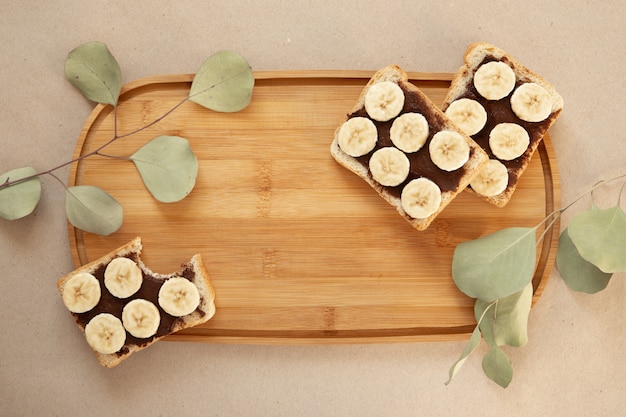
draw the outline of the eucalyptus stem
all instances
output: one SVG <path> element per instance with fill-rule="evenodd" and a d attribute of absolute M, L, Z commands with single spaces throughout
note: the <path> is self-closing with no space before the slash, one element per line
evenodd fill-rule
<path fill-rule="evenodd" d="M 601 180 L 599 181 L 595 184 L 590 189 L 583 193 L 575 199 L 569 204 L 560 210 L 560 211 L 564 211 L 568 209 L 577 202 L 588 194 L 592 194 L 594 190 L 607 183 L 615 181 L 624 178 L 626 178 L 626 174 L 621 174 L 621 175 L 605 180 Z"/>
<path fill-rule="evenodd" d="M 125 157 L 109 155 L 102 153 L 102 150 L 117 140 L 127 137 L 140 132 L 156 124 L 164 119 L 190 99 L 186 97 L 163 114 L 154 120 L 147 124 L 134 130 L 121 135 L 118 134 L 117 125 L 117 105 L 113 106 L 114 130 L 114 136 L 104 144 L 92 151 L 49 169 L 45 170 L 17 180 L 11 181 L 8 177 L 0 186 L 0 190 L 22 183 L 47 174 L 59 179 L 51 173 L 53 172 L 87 158 L 95 155 L 117 159 L 131 160 L 129 157 Z"/>
<path fill-rule="evenodd" d="M 46 173 L 49 175 L 59 182 L 63 187 L 67 189 L 67 187 L 65 183 L 53 173 L 52 172 L 48 172 L 50 173 Z"/>
<path fill-rule="evenodd" d="M 130 161 L 133 159 L 132 158 L 128 156 L 124 156 L 107 154 L 100 152 L 98 152 L 97 155 L 103 157 L 107 157 L 105 158 L 120 160 Z"/>
<path fill-rule="evenodd" d="M 128 132 L 122 135 L 116 135 L 116 137 L 108 143 L 100 147 L 98 150 L 102 149 L 104 147 L 113 141 L 119 139 L 130 136 L 148 128 L 163 120 L 164 118 L 168 116 L 185 103 L 189 100 L 189 97 L 186 97 L 170 109 L 156 119 L 146 125 L 139 128 L 133 131 Z"/>
<path fill-rule="evenodd" d="M 491 323 L 491 327 L 494 345 L 496 345 L 497 344 L 495 340 L 496 330 L 496 325 L 498 313 L 498 304 L 500 299 L 498 297 L 493 303 L 494 312 L 493 315 L 493 319 Z"/>
<path fill-rule="evenodd" d="M 113 111 L 114 117 L 113 115 L 114 120 L 113 121 L 114 127 L 113 132 L 114 130 L 114 138 L 116 138 L 118 137 L 117 120 L 117 109 L 118 111 L 117 101 L 116 103 L 113 107 Z"/>
<path fill-rule="evenodd" d="M 625 188 L 626 188 L 626 181 L 623 182 L 625 183 L 623 183 L 619 193 L 618 194 L 618 199 L 617 204 L 618 206 L 621 205 L 621 198 Z"/>
<path fill-rule="evenodd" d="M 605 184 L 624 178 L 626 178 L 626 174 L 624 174 L 605 180 L 600 180 L 589 189 L 577 197 L 566 206 L 555 210 L 546 216 L 536 227 L 537 229 L 543 224 L 550 220 L 548 224 L 537 240 L 537 245 L 544 238 L 546 233 L 551 229 L 562 214 L 576 203 L 589 194 L 592 194 L 594 190 Z M 621 188 L 620 192 L 618 196 L 618 206 L 620 203 L 621 196 L 626 185 L 626 180 Z"/>

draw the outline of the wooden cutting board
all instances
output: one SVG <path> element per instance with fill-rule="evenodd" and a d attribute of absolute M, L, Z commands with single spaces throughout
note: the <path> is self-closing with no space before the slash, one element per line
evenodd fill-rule
<path fill-rule="evenodd" d="M 172 340 L 279 344 L 446 340 L 466 338 L 475 325 L 472 300 L 458 291 L 451 278 L 452 255 L 456 245 L 508 226 L 534 226 L 561 204 L 557 165 L 549 134 L 540 146 L 508 206 L 500 210 L 465 192 L 460 194 L 425 232 L 416 231 L 362 180 L 333 161 L 328 150 L 336 127 L 343 122 L 373 71 L 288 71 L 284 72 L 257 72 L 252 104 L 243 111 L 230 114 L 213 112 L 188 101 L 160 120 L 187 95 L 194 75 L 175 75 L 146 78 L 124 86 L 118 107 L 117 122 L 118 135 L 124 135 L 158 120 L 148 128 L 118 140 L 106 148 L 106 154 L 127 156 L 158 135 L 177 135 L 188 139 L 199 160 L 199 176 L 193 192 L 183 201 L 171 204 L 158 203 L 148 194 L 132 162 L 90 156 L 71 167 L 69 185 L 99 185 L 124 206 L 124 225 L 108 238 L 86 233 L 69 226 L 70 247 L 76 267 L 99 257 L 137 236 L 143 237 L 143 261 L 155 272 L 170 273 L 196 253 L 202 254 L 216 291 L 217 315 L 207 323 L 168 337 Z M 75 158 L 92 150 L 114 137 L 113 107 L 98 105 L 86 122 L 78 140 Z M 558 234 L 554 231 L 538 245 L 538 263 L 533 282 L 536 302 L 553 268 Z M 434 73 L 409 73 L 410 80 L 440 105 L 453 75 Z"/>

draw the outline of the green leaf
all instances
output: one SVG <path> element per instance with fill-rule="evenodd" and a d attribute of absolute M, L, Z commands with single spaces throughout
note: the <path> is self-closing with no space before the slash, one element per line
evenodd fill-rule
<path fill-rule="evenodd" d="M 194 78 L 189 94 L 189 99 L 209 109 L 220 112 L 235 112 L 246 108 L 251 100 L 254 83 L 254 77 L 250 65 L 241 55 L 230 51 L 221 51 L 208 58 L 201 66 Z"/>
<path fill-rule="evenodd" d="M 508 358 L 501 348 L 497 346 L 491 348 L 489 352 L 483 357 L 482 365 L 484 373 L 492 380 L 505 389 L 509 385 L 512 380 L 513 374 L 513 369 Z"/>
<path fill-rule="evenodd" d="M 481 335 L 480 331 L 479 326 L 476 326 L 472 334 L 461 355 L 458 359 L 452 366 L 449 371 L 449 378 L 445 385 L 449 384 L 462 366 L 465 362 L 469 355 L 476 349 L 479 344 L 481 339 Z"/>
<path fill-rule="evenodd" d="M 0 217 L 9 220 L 14 220 L 30 215 L 39 202 L 41 194 L 41 184 L 39 178 L 35 178 L 4 188 L 0 189 Z M 22 179 L 30 176 L 36 174 L 36 170 L 32 166 L 15 169 L 0 175 L 0 185 Z"/>
<path fill-rule="evenodd" d="M 458 288 L 468 296 L 489 302 L 499 298 L 503 298 L 522 290 L 532 279 L 535 267 L 536 249 L 535 228 L 507 228 L 477 239 L 459 244 L 454 251 L 452 266 L 452 276 Z"/>
<path fill-rule="evenodd" d="M 531 309 L 533 288 L 530 282 L 523 290 L 498 300 L 494 308 L 487 310 L 491 304 L 481 300 L 477 300 L 475 304 L 475 316 L 477 319 L 484 315 L 484 319 L 480 325 L 481 331 L 485 339 L 490 346 L 500 346 L 504 345 L 515 346 L 522 346 L 526 344 L 528 340 L 527 330 L 528 318 Z"/>
<path fill-rule="evenodd" d="M 618 206 L 603 210 L 593 209 L 582 212 L 573 217 L 568 228 L 568 234 L 582 258 L 593 264 L 606 273 L 612 273 L 626 271 L 626 213 Z"/>
<path fill-rule="evenodd" d="M 66 188 L 66 212 L 68 219 L 73 226 L 79 229 L 104 236 L 106 236 L 118 230 L 123 221 L 123 208 L 113 197 L 103 190 L 94 186 L 84 185 Z"/>
<path fill-rule="evenodd" d="M 72 84 L 88 99 L 95 102 L 116 105 L 118 100 L 121 87 L 121 71 L 119 65 L 104 43 L 98 42 L 90 42 L 79 46 L 70 52 L 65 63 L 65 74 L 68 81 Z"/>
<path fill-rule="evenodd" d="M 145 185 L 156 200 L 166 203 L 180 201 L 190 193 L 195 185 L 198 171 L 198 161 L 187 140 L 177 136 L 159 136 L 146 144 L 134 153 L 131 158 L 140 174 Z"/>
<path fill-rule="evenodd" d="M 491 304 L 487 306 L 484 313 L 477 320 L 477 324 L 472 334 L 461 355 L 458 359 L 452 366 L 449 371 L 449 378 L 445 385 L 449 384 L 469 356 L 476 348 L 479 344 L 481 339 L 480 325 L 482 321 L 485 316 L 486 311 L 491 307 L 495 305 L 495 303 L 491 303 Z"/>
<path fill-rule="evenodd" d="M 566 228 L 561 234 L 559 240 L 556 258 L 557 267 L 561 276 L 571 290 L 592 294 L 596 293 L 606 288 L 613 274 L 604 272 L 594 265 L 583 258 L 569 236 L 569 228 Z"/>

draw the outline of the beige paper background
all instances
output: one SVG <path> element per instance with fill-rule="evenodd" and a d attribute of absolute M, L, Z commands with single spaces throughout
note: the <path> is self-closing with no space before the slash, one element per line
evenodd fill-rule
<path fill-rule="evenodd" d="M 485 350 L 484 343 L 469 360 L 451 385 L 444 386 L 448 369 L 461 352 L 465 342 L 319 346 L 261 346 L 162 342 L 110 371 L 99 366 L 63 306 L 55 287 L 56 280 L 72 270 L 64 212 L 63 188 L 53 178 L 45 176 L 41 203 L 30 217 L 10 223 L 0 219 L 0 401 L 3 416 L 80 415 L 283 416 L 409 416 L 527 416 L 531 415 L 614 416 L 623 414 L 626 388 L 625 273 L 616 274 L 606 291 L 591 297 L 568 290 L 555 270 L 530 317 L 528 346 L 506 350 L 515 368 L 514 382 L 504 391 L 482 375 L 480 359 Z M 194 73 L 205 58 L 221 49 L 235 49 L 247 58 L 255 70 L 328 69 L 376 69 L 394 62 L 408 71 L 453 72 L 460 66 L 466 45 L 479 39 L 498 45 L 552 82 L 565 99 L 565 110 L 551 131 L 562 178 L 562 202 L 569 202 L 599 180 L 626 172 L 626 121 L 623 110 L 626 87 L 626 4 L 621 1 L 585 2 L 555 1 L 495 2 L 486 0 L 425 2 L 421 1 L 178 1 L 3 1 L 0 14 L 0 172 L 31 164 L 41 170 L 70 159 L 80 130 L 92 107 L 64 78 L 63 67 L 67 53 L 78 44 L 93 40 L 105 41 L 121 64 L 125 82 L 156 74 Z M 593 194 L 600 208 L 615 204 L 619 183 Z M 587 198 L 565 215 L 563 224 L 590 203 Z M 57 174 L 66 181 L 67 168 Z"/>

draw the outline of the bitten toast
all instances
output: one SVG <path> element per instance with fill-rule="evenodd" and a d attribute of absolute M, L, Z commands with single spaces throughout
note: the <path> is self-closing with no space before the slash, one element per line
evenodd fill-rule
<path fill-rule="evenodd" d="M 199 254 L 193 256 L 190 261 L 182 266 L 180 271 L 166 275 L 152 272 L 140 259 L 142 244 L 140 238 L 136 237 L 125 245 L 79 268 L 57 281 L 57 286 L 65 305 L 70 311 L 100 363 L 106 367 L 114 367 L 132 354 L 149 346 L 164 337 L 177 331 L 206 322 L 215 314 L 215 293 Z"/>

